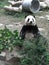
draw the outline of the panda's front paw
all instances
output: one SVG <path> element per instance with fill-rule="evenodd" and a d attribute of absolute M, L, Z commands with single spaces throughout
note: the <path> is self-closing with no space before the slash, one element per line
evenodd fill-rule
<path fill-rule="evenodd" d="M 23 33 L 21 34 L 20 35 L 20 39 L 24 39 L 25 38 L 25 34 Z"/>

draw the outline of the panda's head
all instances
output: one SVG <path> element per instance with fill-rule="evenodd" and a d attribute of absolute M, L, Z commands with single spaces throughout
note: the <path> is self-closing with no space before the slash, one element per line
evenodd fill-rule
<path fill-rule="evenodd" d="M 25 20 L 25 24 L 27 25 L 31 25 L 35 26 L 36 25 L 36 21 L 34 16 L 30 15 L 26 17 Z"/>

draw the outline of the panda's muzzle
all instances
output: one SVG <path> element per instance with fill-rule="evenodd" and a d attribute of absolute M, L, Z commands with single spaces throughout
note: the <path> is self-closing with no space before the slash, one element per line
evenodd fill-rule
<path fill-rule="evenodd" d="M 30 24 L 32 24 L 32 21 L 30 21 Z"/>

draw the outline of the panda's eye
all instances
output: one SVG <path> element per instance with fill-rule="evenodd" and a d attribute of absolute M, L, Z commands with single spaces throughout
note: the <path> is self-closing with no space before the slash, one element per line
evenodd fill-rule
<path fill-rule="evenodd" d="M 28 23 L 29 21 L 29 17 L 27 21 Z"/>

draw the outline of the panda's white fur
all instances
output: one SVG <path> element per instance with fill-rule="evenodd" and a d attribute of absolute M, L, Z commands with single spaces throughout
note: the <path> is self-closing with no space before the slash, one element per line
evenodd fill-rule
<path fill-rule="evenodd" d="M 36 21 L 35 18 L 31 15 L 30 15 L 26 17 L 25 20 L 25 25 L 36 25 Z M 28 21 L 28 19 L 29 19 L 29 20 Z M 32 22 L 32 23 L 31 24 L 31 22 Z"/>

